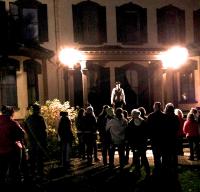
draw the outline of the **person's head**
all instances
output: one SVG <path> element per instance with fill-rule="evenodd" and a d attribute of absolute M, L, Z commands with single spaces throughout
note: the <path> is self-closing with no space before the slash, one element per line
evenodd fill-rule
<path fill-rule="evenodd" d="M 106 114 L 106 109 L 110 108 L 109 107 L 109 105 L 103 105 L 102 110 L 100 114 L 102 115 L 106 115 L 107 113 Z"/>
<path fill-rule="evenodd" d="M 116 112 L 116 116 L 118 119 L 122 119 L 120 118 L 124 117 L 123 114 L 123 109 L 119 107 L 119 108 L 116 109 L 115 114 Z"/>
<path fill-rule="evenodd" d="M 181 109 L 176 108 L 174 111 L 174 113 L 178 116 L 182 118 L 184 117 L 183 113 Z"/>
<path fill-rule="evenodd" d="M 119 89 L 121 85 L 122 84 L 118 81 L 116 81 L 115 84 L 117 89 Z"/>
<path fill-rule="evenodd" d="M 139 107 L 138 110 L 140 111 L 141 115 L 141 117 L 145 117 L 146 113 L 146 111 L 144 107 Z"/>
<path fill-rule="evenodd" d="M 84 116 L 85 110 L 84 108 L 80 108 L 78 112 L 78 117 L 80 117 Z"/>
<path fill-rule="evenodd" d="M 190 110 L 190 113 L 197 114 L 198 110 L 196 108 L 192 107 Z"/>
<path fill-rule="evenodd" d="M 154 111 L 161 111 L 161 102 L 157 102 L 159 101 L 155 102 L 154 103 L 153 107 Z"/>
<path fill-rule="evenodd" d="M 3 115 L 9 116 L 9 117 L 13 116 L 14 112 L 14 108 L 10 106 L 8 106 L 2 105 L 1 111 Z"/>
<path fill-rule="evenodd" d="M 128 115 L 129 117 L 128 112 L 127 110 L 123 110 L 124 117 L 127 119 L 128 119 Z"/>
<path fill-rule="evenodd" d="M 131 112 L 132 119 L 133 117 L 135 119 L 140 117 L 141 113 L 138 109 L 133 109 Z"/>
<path fill-rule="evenodd" d="M 194 115 L 195 119 L 198 120 L 199 116 L 199 112 L 196 107 L 193 107 L 191 108 L 189 113 L 195 114 Z"/>
<path fill-rule="evenodd" d="M 108 107 L 106 110 L 107 116 L 109 118 L 113 118 L 115 116 L 114 109 L 112 107 Z"/>
<path fill-rule="evenodd" d="M 40 112 L 40 108 L 41 110 L 40 105 L 36 104 L 33 104 L 32 106 L 32 110 L 34 114 L 39 114 Z"/>
<path fill-rule="evenodd" d="M 189 112 L 187 115 L 187 120 L 190 121 L 195 121 L 195 117 L 194 114 Z"/>
<path fill-rule="evenodd" d="M 89 114 L 94 115 L 94 110 L 92 106 L 88 106 L 90 107 L 87 107 L 85 112 L 87 113 L 85 114 Z"/>
<path fill-rule="evenodd" d="M 64 111 L 61 111 L 60 114 L 61 117 L 65 117 L 68 116 L 68 112 Z"/>
<path fill-rule="evenodd" d="M 109 105 L 104 105 L 103 108 L 103 110 L 107 110 L 105 109 L 109 108 Z"/>
<path fill-rule="evenodd" d="M 165 106 L 164 112 L 167 114 L 174 114 L 174 105 L 171 103 L 167 103 Z"/>

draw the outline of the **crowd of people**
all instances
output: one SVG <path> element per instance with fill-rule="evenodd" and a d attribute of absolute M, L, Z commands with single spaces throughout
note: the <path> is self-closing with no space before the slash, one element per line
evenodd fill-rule
<path fill-rule="evenodd" d="M 178 161 L 178 155 L 184 155 L 183 147 L 183 140 L 186 136 L 187 141 L 188 140 L 190 152 L 189 160 L 200 160 L 200 151 L 199 144 L 200 132 L 199 134 L 200 119 L 197 108 L 193 108 L 189 111 L 186 118 L 184 118 L 183 113 L 180 109 L 176 109 L 172 103 L 168 103 L 164 106 L 164 110 L 162 110 L 161 102 L 155 102 L 153 106 L 153 111 L 147 115 L 143 106 L 132 110 L 130 116 L 128 115 L 127 111 L 120 107 L 114 108 L 113 106 L 105 105 L 102 108 L 102 112 L 96 117 L 93 111 L 90 119 L 87 114 L 88 109 L 92 110 L 91 106 L 85 109 L 81 108 L 78 115 L 77 120 L 78 135 L 79 141 L 80 157 L 84 159 L 86 153 L 88 162 L 90 165 L 92 155 L 96 156 L 95 150 L 92 150 L 96 144 L 96 138 L 97 131 L 99 132 L 102 155 L 102 162 L 106 167 L 109 163 L 110 168 L 114 166 L 114 158 L 115 150 L 118 150 L 119 156 L 120 168 L 123 168 L 126 164 L 130 162 L 129 153 L 133 153 L 132 165 L 135 167 L 135 171 L 140 175 L 140 170 L 143 165 L 147 176 L 147 177 L 151 174 L 158 175 L 163 172 L 171 174 L 176 172 Z M 151 173 L 149 163 L 146 154 L 148 144 L 151 147 L 154 159 L 154 166 L 153 173 Z"/>
<path fill-rule="evenodd" d="M 122 102 L 114 101 L 116 90 L 112 94 L 112 105 L 103 105 L 101 113 L 96 115 L 92 106 L 90 105 L 85 108 L 80 108 L 75 121 L 79 147 L 79 157 L 84 160 L 90 165 L 94 162 L 102 161 L 103 165 L 112 168 L 115 166 L 115 151 L 118 150 L 120 169 L 123 169 L 125 165 L 130 164 L 134 169 L 136 175 L 140 176 L 142 166 L 148 178 L 151 174 L 158 176 L 163 174 L 171 176 L 177 174 L 178 155 L 184 155 L 183 142 L 184 137 L 188 140 L 190 152 L 189 161 L 200 160 L 200 148 L 199 144 L 200 138 L 200 134 L 199 130 L 200 124 L 200 116 L 197 108 L 191 108 L 185 119 L 181 109 L 176 109 L 172 103 L 167 103 L 162 111 L 162 106 L 161 102 L 155 102 L 151 113 L 147 114 L 144 107 L 134 108 L 130 114 L 122 107 L 125 105 L 125 96 L 120 97 L 118 94 L 116 98 L 121 98 Z M 22 125 L 13 119 L 14 110 L 10 107 L 2 106 L 0 118 L 0 183 L 3 184 L 10 182 L 16 182 L 23 177 L 30 175 L 35 179 L 39 179 L 43 178 L 44 170 L 44 157 L 48 155 L 46 150 L 47 142 L 47 127 L 44 119 L 40 113 L 40 106 L 35 104 L 32 107 L 32 114 L 26 118 Z M 60 145 L 61 165 L 68 170 L 70 164 L 73 136 L 71 122 L 67 112 L 61 111 L 58 126 L 58 140 Z M 153 153 L 154 167 L 151 171 L 146 152 L 149 144 Z M 98 148 L 97 141 L 99 138 L 102 158 L 98 159 Z M 125 93 L 120 90 L 121 95 Z M 118 82 L 117 89 L 120 89 Z M 129 157 L 132 152 L 132 159 Z M 29 163 L 27 166 L 27 157 Z"/>

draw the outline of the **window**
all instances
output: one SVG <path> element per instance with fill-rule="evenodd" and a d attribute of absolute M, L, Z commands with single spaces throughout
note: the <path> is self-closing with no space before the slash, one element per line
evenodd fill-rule
<path fill-rule="evenodd" d="M 158 37 L 158 42 L 161 43 L 167 44 L 184 43 L 185 41 L 185 12 L 182 10 L 171 5 L 158 9 L 157 10 L 157 17 Z"/>
<path fill-rule="evenodd" d="M 16 72 L 14 71 L 5 70 L 1 70 L 0 73 L 0 101 L 1 105 L 17 106 L 17 95 L 16 78 Z"/>
<path fill-rule="evenodd" d="M 181 95 L 181 102 L 186 103 L 190 103 L 195 102 L 195 95 L 194 78 L 194 71 L 187 71 L 189 72 L 184 72 L 180 73 L 180 78 L 181 92 L 180 97 Z"/>
<path fill-rule="evenodd" d="M 38 14 L 37 9 L 25 9 L 25 8 L 21 11 L 23 11 L 23 30 L 22 34 L 24 38 L 25 42 L 28 41 L 37 41 L 39 40 L 39 36 L 38 21 Z"/>
<path fill-rule="evenodd" d="M 47 16 L 47 5 L 34 1 L 34 3 L 29 4 L 29 3 L 25 1 L 21 1 L 17 3 L 13 2 L 10 2 L 10 19 L 9 17 L 10 33 L 11 39 L 13 39 L 19 43 L 24 43 L 24 44 L 36 42 L 40 42 L 40 43 L 49 41 L 48 40 L 48 26 L 47 21 L 48 23 Z"/>
<path fill-rule="evenodd" d="M 96 3 L 89 1 L 84 1 L 76 5 L 72 5 L 73 12 L 73 16 L 74 36 L 74 41 L 79 43 L 82 44 L 101 44 L 107 41 L 106 28 L 106 8 Z"/>
<path fill-rule="evenodd" d="M 27 77 L 28 93 L 28 103 L 29 105 L 35 103 L 33 102 L 39 101 L 38 86 L 37 73 L 36 75 L 35 71 L 30 71 L 27 73 Z"/>
<path fill-rule="evenodd" d="M 194 71 L 197 70 L 197 61 L 193 60 L 189 60 L 186 65 L 181 68 L 180 71 L 180 94 L 181 102 L 186 103 L 192 103 L 196 102 L 195 97 L 195 82 Z"/>
<path fill-rule="evenodd" d="M 194 42 L 196 43 L 200 43 L 200 9 L 196 11 L 195 10 L 193 14 L 194 26 Z"/>
<path fill-rule="evenodd" d="M 117 30 L 117 38 L 118 42 L 120 42 L 124 44 L 142 44 L 147 42 L 147 11 L 146 9 L 134 4 L 130 3 L 129 3 L 116 8 Z"/>
<path fill-rule="evenodd" d="M 17 60 L 5 57 L 1 57 L 0 60 L 0 105 L 7 105 L 15 107 L 18 107 L 17 98 L 17 82 L 16 71 L 20 69 L 19 63 Z"/>
<path fill-rule="evenodd" d="M 17 92 L 16 75 L 16 70 L 19 70 L 19 62 L 13 59 L 5 58 L 1 58 L 0 61 L 0 105 L 7 105 L 15 107 L 18 107 L 17 98 Z"/>
<path fill-rule="evenodd" d="M 28 96 L 28 102 L 29 106 L 34 103 L 34 102 L 39 101 L 39 96 L 38 79 L 38 74 L 41 73 L 41 67 L 40 63 L 37 62 L 33 60 L 28 60 L 24 61 L 24 71 L 28 72 L 27 73 L 27 80 Z"/>

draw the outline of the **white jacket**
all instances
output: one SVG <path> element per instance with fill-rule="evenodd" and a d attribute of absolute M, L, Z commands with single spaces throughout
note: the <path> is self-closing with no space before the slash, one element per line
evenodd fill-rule
<path fill-rule="evenodd" d="M 124 142 L 125 138 L 125 130 L 128 124 L 127 120 L 123 118 L 123 119 L 120 120 L 116 118 L 112 118 L 114 119 L 109 120 L 106 125 L 106 130 L 109 131 L 110 131 L 111 136 L 113 144 L 120 144 Z"/>

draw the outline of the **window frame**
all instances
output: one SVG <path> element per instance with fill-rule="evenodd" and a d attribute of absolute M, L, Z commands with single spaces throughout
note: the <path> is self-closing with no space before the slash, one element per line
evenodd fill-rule
<path fill-rule="evenodd" d="M 36 1 L 32 2 L 34 3 L 20 2 L 9 2 L 9 7 L 10 21 L 13 21 L 11 22 L 10 23 L 11 26 L 10 31 L 11 35 L 10 35 L 12 40 L 13 38 L 12 36 L 14 35 L 15 37 L 14 39 L 19 43 L 29 44 L 34 43 L 40 43 L 47 42 L 49 41 L 48 32 L 48 23 L 47 8 L 47 4 L 43 4 Z M 37 13 L 37 18 L 38 24 L 36 28 L 37 28 L 37 37 L 35 38 L 29 39 L 25 39 L 23 33 L 26 25 L 24 22 L 24 10 L 28 9 L 26 10 L 30 9 L 30 11 L 35 9 Z"/>
<path fill-rule="evenodd" d="M 100 5 L 94 2 L 90 1 L 84 1 L 77 4 L 73 5 L 72 6 L 73 20 L 74 40 L 76 42 L 82 44 L 94 45 L 98 44 L 102 44 L 106 42 L 107 42 L 107 38 L 106 19 L 106 7 Z M 96 13 L 96 18 L 95 16 Z"/>
<path fill-rule="evenodd" d="M 147 35 L 147 9 L 145 8 L 143 8 L 138 5 L 132 3 L 128 3 L 118 7 L 116 7 L 116 13 L 117 33 L 117 41 L 123 44 L 134 45 L 140 45 L 146 43 L 148 38 Z M 135 37 L 130 35 L 135 33 Z M 136 21 L 134 24 L 133 22 L 135 19 Z M 133 24 L 134 25 L 136 26 L 134 28 Z M 130 34 L 127 34 L 128 31 Z"/>
<path fill-rule="evenodd" d="M 189 71 L 182 73 L 181 71 L 180 76 L 180 89 L 181 103 L 192 103 L 196 102 L 195 99 L 195 95 L 194 78 L 194 71 Z"/>
<path fill-rule="evenodd" d="M 158 39 L 158 43 L 167 44 L 181 43 L 185 43 L 186 34 L 185 23 L 185 11 L 178 8 L 172 5 L 170 5 L 157 9 L 156 15 L 157 13 L 157 27 Z"/>
<path fill-rule="evenodd" d="M 0 71 L 0 101 L 1 105 L 7 105 L 12 106 L 16 108 L 18 107 L 17 87 L 17 79 L 16 70 L 11 70 L 8 68 L 1 68 Z M 2 84 L 2 80 L 4 81 Z"/>
<path fill-rule="evenodd" d="M 29 106 L 37 101 L 39 101 L 39 85 L 38 74 L 41 74 L 41 64 L 34 60 L 33 59 L 29 59 L 29 60 L 24 61 L 24 70 L 27 74 L 27 86 L 28 100 L 28 104 Z"/>

